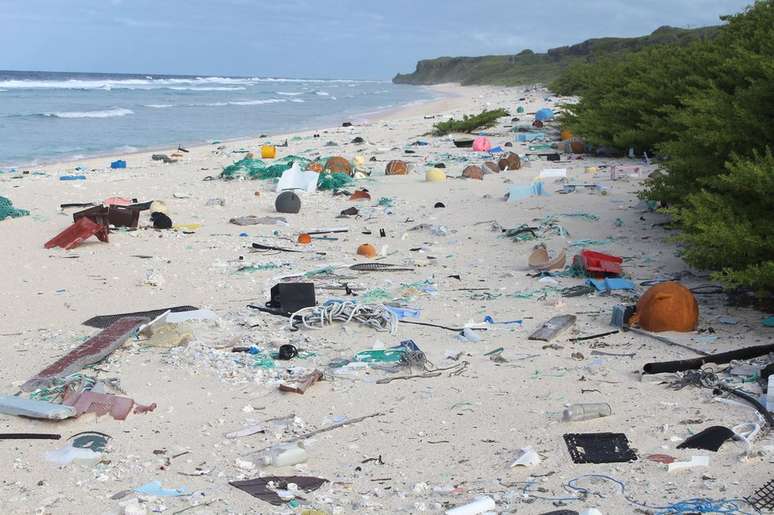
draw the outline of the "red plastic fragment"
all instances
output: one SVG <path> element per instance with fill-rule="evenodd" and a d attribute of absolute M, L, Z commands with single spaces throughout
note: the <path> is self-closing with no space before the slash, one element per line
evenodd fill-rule
<path fill-rule="evenodd" d="M 66 250 L 74 248 L 90 237 L 96 235 L 102 242 L 108 242 L 108 231 L 107 227 L 96 223 L 85 217 L 80 219 L 46 243 L 44 246 L 47 250 L 54 247 L 61 247 Z"/>
<path fill-rule="evenodd" d="M 621 275 L 622 271 L 622 266 L 623 258 L 589 250 L 584 250 L 574 258 L 574 263 L 583 268 L 590 276 L 597 277 L 614 276 Z"/>

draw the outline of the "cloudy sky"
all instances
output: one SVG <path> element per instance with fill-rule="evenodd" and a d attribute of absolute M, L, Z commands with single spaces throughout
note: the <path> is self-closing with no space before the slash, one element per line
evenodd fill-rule
<path fill-rule="evenodd" d="M 592 0 L 532 2 L 513 0 L 31 0 L 0 0 L 0 69 L 265 76 L 388 79 L 398 72 L 412 71 L 417 60 L 445 55 L 472 55 L 514 53 L 526 48 L 541 51 L 599 36 L 631 36 L 647 34 L 662 25 L 694 27 L 719 23 L 719 15 L 741 11 L 751 0 Z"/>

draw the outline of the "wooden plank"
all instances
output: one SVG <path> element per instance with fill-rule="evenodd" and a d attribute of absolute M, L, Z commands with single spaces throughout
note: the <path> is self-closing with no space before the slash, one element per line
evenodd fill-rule
<path fill-rule="evenodd" d="M 302 377 L 299 381 L 292 383 L 281 383 L 279 387 L 280 392 L 281 391 L 302 394 L 318 380 L 322 379 L 323 375 L 321 371 L 317 369 L 307 375 Z"/>
<path fill-rule="evenodd" d="M 530 335 L 528 339 L 548 342 L 573 325 L 576 321 L 576 316 L 572 315 L 560 315 L 552 318 L 546 322 L 544 322 L 542 326 Z"/>

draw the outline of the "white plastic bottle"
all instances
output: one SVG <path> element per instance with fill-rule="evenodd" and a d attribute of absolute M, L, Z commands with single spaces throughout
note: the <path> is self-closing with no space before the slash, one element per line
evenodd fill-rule
<path fill-rule="evenodd" d="M 280 444 L 273 446 L 263 458 L 263 464 L 267 466 L 271 465 L 280 467 L 293 465 L 306 462 L 308 457 L 306 450 L 303 447 L 303 442 L 298 442 L 287 444 Z"/>
<path fill-rule="evenodd" d="M 609 416 L 613 413 L 610 405 L 606 403 L 583 403 L 581 404 L 572 404 L 564 409 L 562 419 L 565 422 L 578 421 L 582 421 Z"/>

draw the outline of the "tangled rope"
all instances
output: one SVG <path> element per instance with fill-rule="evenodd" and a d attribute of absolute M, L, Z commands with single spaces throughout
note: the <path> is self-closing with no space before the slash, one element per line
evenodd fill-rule
<path fill-rule="evenodd" d="M 332 324 L 334 321 L 348 323 L 353 320 L 372 327 L 379 331 L 388 331 L 393 335 L 397 332 L 398 320 L 397 315 L 381 304 L 359 304 L 349 301 L 329 301 L 320 306 L 314 306 L 300 309 L 290 316 L 290 324 L 293 329 L 298 322 L 298 318 L 303 326 L 310 329 L 319 328 Z"/>

